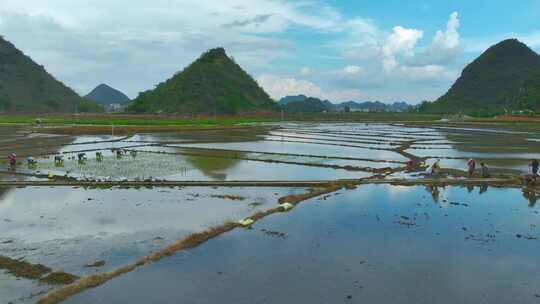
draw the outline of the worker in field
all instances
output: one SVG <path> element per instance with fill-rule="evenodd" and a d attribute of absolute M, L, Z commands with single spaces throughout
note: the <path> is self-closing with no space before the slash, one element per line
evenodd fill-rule
<path fill-rule="evenodd" d="M 78 162 L 81 163 L 85 163 L 87 159 L 86 153 L 79 153 L 77 154 L 78 160 Z"/>
<path fill-rule="evenodd" d="M 96 161 L 99 162 L 103 161 L 104 157 L 102 152 L 96 152 Z"/>
<path fill-rule="evenodd" d="M 486 164 L 482 162 L 481 165 L 481 173 L 483 178 L 488 178 L 492 177 L 490 175 L 489 169 Z"/>
<path fill-rule="evenodd" d="M 468 170 L 469 177 L 472 177 L 475 171 L 476 165 L 476 161 L 472 158 L 467 162 Z"/>
<path fill-rule="evenodd" d="M 406 170 L 409 171 L 413 171 L 417 169 L 419 165 L 419 163 L 418 161 L 414 159 L 410 159 L 406 164 Z"/>
<path fill-rule="evenodd" d="M 37 165 L 37 161 L 31 156 L 28 156 L 27 159 L 27 164 L 29 168 L 31 167 L 35 167 Z"/>
<path fill-rule="evenodd" d="M 57 166 L 58 167 L 63 165 L 64 160 L 63 155 L 57 155 L 55 156 L 54 157 L 54 162 L 55 166 Z"/>
<path fill-rule="evenodd" d="M 440 167 L 440 159 L 437 159 L 429 168 L 428 166 L 427 172 L 429 176 L 432 176 L 438 174 Z"/>
<path fill-rule="evenodd" d="M 536 159 L 532 159 L 529 165 L 531 167 L 532 173 L 535 178 L 538 176 L 539 166 L 539 161 Z"/>
<path fill-rule="evenodd" d="M 15 153 L 10 153 L 12 154 L 8 155 L 8 160 L 9 164 L 12 169 L 16 167 L 17 161 L 17 157 Z"/>

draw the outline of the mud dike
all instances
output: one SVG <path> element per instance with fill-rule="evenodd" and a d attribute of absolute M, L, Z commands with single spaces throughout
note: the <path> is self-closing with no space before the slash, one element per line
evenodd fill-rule
<path fill-rule="evenodd" d="M 37 186 L 44 187 L 67 186 L 97 188 L 120 187 L 326 187 L 338 184 L 352 184 L 356 185 L 377 184 L 404 185 L 436 185 L 441 186 L 450 185 L 454 186 L 481 185 L 495 186 L 518 187 L 522 187 L 523 185 L 520 179 L 492 178 L 475 178 L 463 179 L 441 178 L 401 179 L 366 178 L 357 180 L 353 179 L 328 181 L 319 180 L 313 181 L 309 180 L 303 181 L 111 181 L 55 180 L 47 180 L 39 181 L 35 180 L 15 181 L 0 181 L 0 186 L 5 187 L 16 187 Z"/>

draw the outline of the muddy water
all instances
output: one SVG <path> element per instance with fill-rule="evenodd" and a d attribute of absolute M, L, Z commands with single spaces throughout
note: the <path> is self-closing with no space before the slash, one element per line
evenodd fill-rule
<path fill-rule="evenodd" d="M 140 152 L 134 157 L 128 155 L 121 158 L 115 157 L 112 153 L 104 152 L 105 160 L 98 162 L 94 159 L 89 159 L 82 164 L 74 159 L 66 159 L 62 167 L 58 167 L 53 164 L 52 158 L 47 160 L 40 160 L 37 170 L 42 173 L 53 172 L 57 175 L 63 175 L 68 171 L 70 176 L 81 178 L 92 177 L 115 180 L 157 178 L 169 180 L 284 180 L 305 180 L 307 175 L 314 180 L 355 179 L 370 176 L 368 172 L 357 172 L 340 169 L 334 169 L 279 163 L 263 162 L 222 157 L 172 155 Z M 241 156 L 264 160 L 280 160 L 271 158 L 259 157 L 248 155 Z M 376 164 L 376 167 L 390 167 L 396 164 Z M 281 159 L 282 161 L 297 162 L 306 160 L 290 159 Z M 341 162 L 341 165 L 362 165 L 357 163 L 347 162 Z M 317 163 L 319 162 L 307 159 L 307 163 Z M 327 164 L 331 165 L 334 163 L 328 160 Z M 364 163 L 365 168 L 372 165 Z"/>
<path fill-rule="evenodd" d="M 175 241 L 188 235 L 228 221 L 236 221 L 256 212 L 276 207 L 278 197 L 305 191 L 301 189 L 259 188 L 179 188 L 90 190 L 66 187 L 31 187 L 16 189 L 0 189 L 0 255 L 46 265 L 55 270 L 60 270 L 81 276 L 100 271 L 108 271 L 132 262 Z M 0 284 L 0 302 L 27 297 L 51 287 L 36 284 L 26 280 L 19 283 L 11 282 L 9 275 L 1 274 L 0 281 L 7 284 Z M 106 265 L 96 268 L 83 267 L 97 261 L 104 261 Z M 19 303 L 34 302 L 35 299 L 14 302 Z M 228 198 L 223 195 L 235 196 L 239 199 Z"/>
<path fill-rule="evenodd" d="M 362 178 L 369 174 L 351 170 L 344 170 L 343 167 L 372 168 L 397 167 L 408 160 L 405 156 L 391 149 L 406 148 L 411 145 L 406 151 L 420 157 L 429 157 L 428 163 L 435 158 L 442 158 L 442 166 L 463 169 L 468 158 L 474 157 L 486 163 L 488 167 L 527 171 L 530 158 L 540 158 L 540 144 L 537 134 L 504 127 L 497 128 L 471 127 L 463 128 L 432 126 L 418 127 L 390 124 L 305 124 L 273 125 L 268 129 L 260 128 L 233 130 L 190 131 L 175 133 L 151 134 L 137 134 L 128 138 L 107 135 L 99 136 L 54 137 L 15 131 L 6 138 L 10 143 L 13 152 L 22 153 L 22 159 L 28 151 L 64 153 L 67 159 L 63 167 L 55 167 L 51 157 L 38 159 L 37 170 L 41 173 L 52 172 L 57 175 L 68 175 L 79 178 L 94 178 L 119 180 L 157 178 L 171 180 L 299 180 L 307 178 L 324 180 Z M 110 150 L 114 148 L 124 148 L 155 152 L 167 152 L 173 155 L 139 153 L 136 158 L 129 157 L 117 158 Z M 48 141 L 50 145 L 46 150 L 25 147 L 25 143 L 36 137 Z M 89 150 L 87 163 L 80 164 L 75 159 L 77 151 Z M 102 162 L 95 162 L 95 151 L 102 152 L 105 158 Z M 224 149 L 229 151 L 194 151 L 194 147 L 209 149 Z M 328 168 L 328 166 L 341 166 L 342 169 Z M 226 156 L 234 152 L 235 158 Z M 327 166 L 309 166 L 310 164 Z"/>
<path fill-rule="evenodd" d="M 366 158 L 380 160 L 407 161 L 404 157 L 392 151 L 367 149 L 360 146 L 356 147 L 347 147 L 339 146 L 339 143 L 328 143 L 298 142 L 276 141 L 258 141 L 256 142 L 228 143 L 202 144 L 187 144 L 182 146 L 190 147 L 213 148 L 240 150 L 246 150 L 258 152 L 288 153 L 308 154 L 322 156 L 330 155 L 334 156 Z"/>
<path fill-rule="evenodd" d="M 140 269 L 73 298 L 69 303 L 115 303 L 180 302 L 197 303 L 298 302 L 331 303 L 364 301 L 370 303 L 454 303 L 458 302 L 533 303 L 540 292 L 538 279 L 539 215 L 535 197 L 513 189 L 460 188 L 432 189 L 417 187 L 364 186 L 354 191 L 344 191 L 323 201 L 313 200 L 287 214 L 273 215 L 256 224 L 253 230 L 236 230 L 196 248 Z M 129 138 L 114 136 L 56 136 L 32 133 L 17 129 L 12 132 L 0 129 L 3 153 L 16 152 L 23 163 L 26 155 L 42 155 L 34 172 L 113 180 L 157 178 L 171 180 L 323 180 L 352 179 L 370 176 L 370 172 L 330 168 L 325 166 L 348 166 L 378 168 L 403 166 L 407 158 L 393 149 L 413 144 L 407 151 L 419 156 L 464 158 L 441 160 L 442 167 L 465 168 L 466 158 L 473 156 L 493 167 L 527 171 L 528 158 L 539 157 L 540 143 L 538 134 L 506 128 L 411 126 L 388 124 L 303 124 L 281 124 L 282 129 L 227 130 L 135 135 Z M 28 188 L 0 188 L 0 255 L 46 265 L 54 269 L 82 275 L 111 270 L 136 260 L 190 233 L 274 207 L 278 197 L 303 191 L 299 189 L 252 188 L 248 189 L 217 188 L 93 189 L 30 187 Z M 52 288 L 0 272 L 0 302 L 34 303 L 40 293 Z M 117 158 L 111 148 L 132 148 L 143 152 Z M 65 153 L 66 160 L 61 168 L 53 165 L 52 154 Z M 73 159 L 80 150 L 90 150 L 87 161 L 82 164 Z M 14 176 L 1 171 L 1 181 L 35 177 Z M 101 260 L 106 264 L 95 269 L 83 266 Z M 106 159 L 97 163 L 93 149 L 102 152 Z M 225 194 L 246 197 L 237 201 L 220 197 Z M 391 177 L 412 177 L 398 172 Z"/>
<path fill-rule="evenodd" d="M 255 224 L 251 230 L 236 230 L 189 251 L 178 254 L 73 297 L 69 303 L 285 303 L 537 303 L 540 292 L 538 253 L 540 246 L 540 208 L 522 195 L 521 191 L 510 189 L 448 188 L 428 191 L 423 187 L 363 186 L 356 190 L 342 191 L 323 200 L 315 199 L 304 203 L 288 214 L 269 217 Z"/>

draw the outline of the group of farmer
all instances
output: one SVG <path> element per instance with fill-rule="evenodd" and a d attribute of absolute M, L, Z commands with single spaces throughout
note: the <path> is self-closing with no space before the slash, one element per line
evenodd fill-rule
<path fill-rule="evenodd" d="M 529 163 L 532 175 L 529 176 L 533 181 L 537 180 L 539 169 L 539 161 L 536 159 L 532 159 Z M 427 175 L 431 176 L 437 174 L 440 169 L 440 159 L 436 159 L 434 163 L 429 166 L 426 171 Z M 467 163 L 468 170 L 467 170 L 469 177 L 472 177 L 476 171 L 477 163 L 475 159 L 471 158 Z M 480 168 L 481 177 L 486 178 L 491 177 L 489 169 L 485 163 L 481 161 Z M 407 170 L 413 171 L 421 165 L 417 159 L 412 159 L 407 162 Z M 17 164 L 17 156 L 14 152 L 8 155 L 8 163 L 13 170 Z M 35 166 L 38 162 L 31 156 L 27 157 L 27 166 Z M 116 153 L 117 157 L 120 158 L 127 152 L 121 149 L 112 149 L 113 153 Z M 86 153 L 78 153 L 77 157 L 79 162 L 82 163 L 86 161 Z M 55 156 L 55 164 L 60 166 L 63 162 L 63 156 Z M 96 159 L 98 162 L 103 160 L 103 154 L 100 152 L 96 152 Z M 136 157 L 136 151 L 131 151 L 132 157 Z"/>
<path fill-rule="evenodd" d="M 17 155 L 14 153 L 12 153 L 7 156 L 9 167 L 14 170 L 17 165 Z M 116 155 L 117 158 L 122 158 L 125 154 L 126 156 L 128 151 L 124 149 L 112 148 L 111 152 Z M 54 164 L 57 166 L 63 166 L 64 160 L 64 155 L 54 155 Z M 87 160 L 87 154 L 83 152 L 77 153 L 76 158 L 80 164 L 84 164 Z M 33 156 L 28 156 L 26 159 L 27 165 L 30 167 L 34 167 L 37 165 L 37 161 Z M 104 160 L 104 156 L 102 152 L 99 151 L 95 153 L 96 159 L 99 163 Z M 129 153 L 134 159 L 137 155 L 137 151 L 132 151 Z M 75 159 L 75 157 L 72 158 Z"/>
<path fill-rule="evenodd" d="M 475 159 L 472 158 L 468 160 L 467 164 L 469 177 L 471 177 L 474 175 L 476 168 L 476 166 L 477 164 Z M 485 163 L 483 162 L 480 163 L 481 169 L 480 167 L 481 173 L 481 175 L 483 178 L 487 178 L 491 177 L 490 172 L 489 174 L 489 169 Z"/>
<path fill-rule="evenodd" d="M 538 159 L 533 159 L 529 162 L 530 174 L 531 172 L 530 178 L 535 181 L 538 177 L 539 168 L 540 168 Z M 440 159 L 436 159 L 431 165 L 427 167 L 426 171 L 426 175 L 431 176 L 438 174 L 441 168 L 440 163 Z M 469 177 L 472 177 L 476 171 L 477 167 L 477 161 L 472 158 L 467 161 L 467 172 Z M 490 171 L 488 167 L 485 162 L 480 162 L 480 174 L 482 178 L 487 178 L 491 177 Z M 407 162 L 407 170 L 414 171 L 421 166 L 420 161 L 412 159 Z"/>
<path fill-rule="evenodd" d="M 17 163 L 17 155 L 14 153 L 12 153 L 8 155 L 8 160 L 9 166 L 14 169 Z M 28 166 L 33 166 L 37 165 L 37 161 L 31 156 L 28 156 L 26 159 Z"/>

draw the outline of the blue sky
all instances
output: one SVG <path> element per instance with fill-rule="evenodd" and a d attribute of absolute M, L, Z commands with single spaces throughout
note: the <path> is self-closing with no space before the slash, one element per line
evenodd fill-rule
<path fill-rule="evenodd" d="M 518 38 L 537 51 L 540 47 L 540 0 L 500 1 L 474 0 L 407 1 L 279 0 L 197 0 L 110 1 L 102 0 L 85 1 L 51 0 L 0 0 L 0 33 L 62 81 L 84 95 L 102 81 L 134 97 L 141 91 L 149 89 L 182 69 L 207 49 L 222 46 L 246 69 L 273 98 L 296 94 L 305 94 L 335 101 L 357 100 L 404 101 L 415 103 L 425 99 L 432 100 L 445 93 L 459 75 L 463 67 L 491 45 L 507 38 Z"/>

